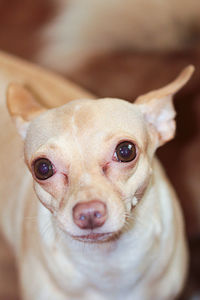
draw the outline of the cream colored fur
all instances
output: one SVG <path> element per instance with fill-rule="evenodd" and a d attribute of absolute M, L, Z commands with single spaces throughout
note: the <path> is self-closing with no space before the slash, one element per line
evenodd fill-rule
<path fill-rule="evenodd" d="M 41 34 L 46 43 L 44 47 L 37 57 L 37 61 L 56 70 L 66 73 L 82 64 L 93 55 L 101 54 L 105 52 L 116 50 L 163 51 L 182 49 L 184 47 L 190 47 L 194 34 L 199 35 L 200 29 L 200 4 L 199 0 L 167 0 L 163 1 L 151 0 L 84 0 L 60 0 L 56 2 L 58 12 L 56 17 L 48 24 Z"/>
<path fill-rule="evenodd" d="M 172 96 L 187 82 L 194 68 L 189 67 L 171 84 L 162 89 L 139 97 L 133 105 L 119 99 L 108 99 L 92 100 L 83 92 L 83 99 L 72 101 L 60 107 L 47 110 L 41 105 L 45 100 L 37 102 L 37 96 L 42 98 L 41 93 L 37 94 L 33 86 L 41 91 L 47 88 L 46 95 L 54 95 L 54 106 L 59 105 L 62 97 L 56 97 L 56 87 L 60 81 L 30 65 L 26 65 L 30 73 L 25 73 L 24 63 L 18 62 L 23 75 L 19 82 L 9 86 L 7 94 L 7 105 L 14 122 L 25 140 L 24 153 L 28 170 L 23 161 L 23 146 L 8 115 L 5 97 L 8 85 L 13 79 L 16 68 L 15 60 L 2 56 L 7 63 L 0 77 L 1 91 L 0 111 L 1 117 L 1 170 L 0 218 L 1 228 L 12 246 L 16 256 L 19 273 L 22 299 L 33 300 L 130 300 L 134 299 L 151 300 L 175 299 L 183 287 L 187 269 L 187 254 L 182 217 L 175 193 L 155 155 L 156 148 L 173 138 L 175 129 Z M 86 238 L 92 230 L 81 229 L 73 222 L 72 209 L 76 203 L 98 199 L 107 204 L 108 218 L 104 225 L 92 231 L 96 233 L 110 233 L 102 240 L 98 238 L 91 241 Z M 46 181 L 33 180 L 29 171 L 33 172 L 32 163 L 36 158 L 44 156 L 51 160 L 57 169 L 56 173 Z M 129 140 L 134 142 L 137 148 L 137 155 L 134 161 L 127 163 L 121 163 L 113 159 L 116 145 L 122 140 Z M 67 91 L 72 85 L 67 81 L 63 88 L 67 100 L 80 95 L 74 88 L 70 98 Z M 36 79 L 39 74 L 47 80 L 36 84 Z M 22 87 L 26 83 L 29 89 Z"/>

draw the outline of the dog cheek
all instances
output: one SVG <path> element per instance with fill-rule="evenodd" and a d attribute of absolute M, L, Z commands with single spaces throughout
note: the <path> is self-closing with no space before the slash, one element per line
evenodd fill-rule
<path fill-rule="evenodd" d="M 145 161 L 138 166 L 137 170 L 132 177 L 129 178 L 124 189 L 124 196 L 126 208 L 129 212 L 140 202 L 148 186 L 151 176 L 151 168 L 147 160 Z"/>
<path fill-rule="evenodd" d="M 119 168 L 116 168 L 119 170 L 115 170 L 115 172 L 110 173 L 109 179 L 111 184 L 112 184 L 112 188 L 117 195 L 120 200 L 123 204 L 124 210 L 128 213 L 130 213 L 132 206 L 131 201 L 134 196 L 136 188 L 135 175 L 134 177 L 135 171 L 136 170 L 128 170 L 128 172 Z"/>
<path fill-rule="evenodd" d="M 52 201 L 52 196 L 36 182 L 34 182 L 34 189 L 37 196 L 41 203 L 48 209 L 52 212 L 53 212 Z"/>
<path fill-rule="evenodd" d="M 56 174 L 50 178 L 49 179 L 38 182 L 35 182 L 35 184 L 37 184 L 54 198 L 56 199 L 60 199 L 64 197 L 68 189 L 68 181 L 64 175 L 60 174 Z"/>

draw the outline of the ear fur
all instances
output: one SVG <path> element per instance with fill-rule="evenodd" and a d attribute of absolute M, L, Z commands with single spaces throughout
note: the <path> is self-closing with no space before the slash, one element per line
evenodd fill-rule
<path fill-rule="evenodd" d="M 30 92 L 24 87 L 20 84 L 16 83 L 11 83 L 8 88 L 7 93 L 7 105 L 9 113 L 11 116 L 17 128 L 19 133 L 22 137 L 24 140 L 31 120 L 44 111 L 45 111 L 45 108 L 41 106 Z"/>
<path fill-rule="evenodd" d="M 135 104 L 139 105 L 144 116 L 149 126 L 152 137 L 156 140 L 156 148 L 162 145 L 173 138 L 175 133 L 175 128 L 176 128 L 174 119 L 176 114 L 173 104 L 173 95 L 177 92 L 185 85 L 192 75 L 194 71 L 194 66 L 189 66 L 185 68 L 175 80 L 166 86 L 160 89 L 153 91 L 141 96 L 136 99 Z"/>

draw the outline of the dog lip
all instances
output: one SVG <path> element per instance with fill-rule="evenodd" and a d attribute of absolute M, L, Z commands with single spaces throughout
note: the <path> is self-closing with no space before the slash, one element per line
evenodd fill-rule
<path fill-rule="evenodd" d="M 72 235 L 73 238 L 80 241 L 87 242 L 99 242 L 109 240 L 107 239 L 113 235 L 112 231 L 107 233 L 91 233 L 83 235 Z"/>

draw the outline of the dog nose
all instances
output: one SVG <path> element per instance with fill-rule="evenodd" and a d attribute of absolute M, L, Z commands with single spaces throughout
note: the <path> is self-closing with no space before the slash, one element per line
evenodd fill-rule
<path fill-rule="evenodd" d="M 93 201 L 81 203 L 76 204 L 74 208 L 73 209 L 73 215 L 74 223 L 82 229 L 94 229 L 98 227 L 101 227 L 105 222 L 107 218 L 107 207 L 102 201 L 94 200 Z"/>

